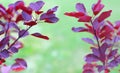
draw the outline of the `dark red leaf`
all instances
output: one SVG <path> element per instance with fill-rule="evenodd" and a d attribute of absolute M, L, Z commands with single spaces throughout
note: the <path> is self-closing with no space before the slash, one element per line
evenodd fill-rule
<path fill-rule="evenodd" d="M 105 7 L 103 6 L 105 5 L 101 4 L 101 0 L 97 0 L 99 1 L 97 3 L 92 5 L 92 9 L 95 16 L 96 15 Z"/>
<path fill-rule="evenodd" d="M 87 15 L 83 15 L 85 16 L 81 16 L 78 21 L 81 22 L 90 22 L 92 17 Z"/>
<path fill-rule="evenodd" d="M 33 36 L 44 39 L 49 40 L 49 38 L 48 37 L 43 35 L 39 33 L 32 33 L 34 34 L 30 34 Z"/>
<path fill-rule="evenodd" d="M 37 24 L 36 21 L 25 21 L 24 24 L 29 26 L 33 26 Z"/>
<path fill-rule="evenodd" d="M 35 13 L 39 15 L 40 14 L 44 12 L 42 11 L 35 11 Z"/>
<path fill-rule="evenodd" d="M 112 10 L 107 11 L 103 12 L 102 12 L 98 18 L 99 23 L 100 22 L 103 21 L 111 15 Z"/>
<path fill-rule="evenodd" d="M 24 2 L 22 1 L 17 1 L 15 4 L 15 10 L 21 9 L 24 8 Z"/>
<path fill-rule="evenodd" d="M 85 13 L 79 12 L 66 12 L 65 15 L 73 17 L 78 18 L 85 15 L 83 14 Z"/>
<path fill-rule="evenodd" d="M 20 13 L 19 16 L 18 14 L 15 22 L 18 23 L 20 21 L 24 20 L 24 19 Z"/>

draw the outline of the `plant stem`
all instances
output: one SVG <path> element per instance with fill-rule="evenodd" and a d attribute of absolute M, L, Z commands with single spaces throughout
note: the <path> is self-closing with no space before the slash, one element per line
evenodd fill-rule
<path fill-rule="evenodd" d="M 97 43 L 99 49 L 100 51 L 100 45 L 99 40 L 97 36 L 96 31 L 93 24 L 92 20 L 91 19 L 91 24 L 93 28 L 94 33 Z"/>
<path fill-rule="evenodd" d="M 10 49 L 21 37 L 33 26 L 29 26 L 20 37 L 19 35 L 18 38 L 7 48 Z"/>

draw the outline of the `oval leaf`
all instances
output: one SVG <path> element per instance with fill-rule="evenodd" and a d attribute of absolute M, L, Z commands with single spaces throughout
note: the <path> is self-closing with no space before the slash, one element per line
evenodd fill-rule
<path fill-rule="evenodd" d="M 49 38 L 48 37 L 43 35 L 39 33 L 32 33 L 34 34 L 30 34 L 33 36 L 44 39 L 49 40 Z"/>

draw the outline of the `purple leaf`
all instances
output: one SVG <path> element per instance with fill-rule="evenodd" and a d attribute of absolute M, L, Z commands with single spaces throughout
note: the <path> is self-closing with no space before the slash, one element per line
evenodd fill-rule
<path fill-rule="evenodd" d="M 33 9 L 31 10 L 38 11 L 42 8 L 45 3 L 42 1 L 38 1 L 34 3 L 31 3 L 29 7 Z"/>
<path fill-rule="evenodd" d="M 86 8 L 85 10 L 84 4 L 80 3 L 77 3 L 76 6 L 76 10 L 85 14 L 86 12 Z"/>
<path fill-rule="evenodd" d="M 56 23 L 59 19 L 56 17 L 51 17 L 53 18 L 49 18 L 45 20 L 45 22 L 52 23 Z"/>
<path fill-rule="evenodd" d="M 113 60 L 109 62 L 108 66 L 112 68 L 118 66 L 118 61 L 114 60 Z"/>
<path fill-rule="evenodd" d="M 82 40 L 90 44 L 95 45 L 94 41 L 92 39 L 88 38 L 82 38 Z"/>
<path fill-rule="evenodd" d="M 97 56 L 98 57 L 100 57 L 100 53 L 98 49 L 93 47 L 92 46 L 92 50 L 93 54 Z"/>
<path fill-rule="evenodd" d="M 48 10 L 45 14 L 44 12 L 40 17 L 40 20 L 43 20 L 48 23 L 56 23 L 59 19 L 55 16 L 54 12 L 56 11 L 58 7 L 57 6 L 53 8 Z"/>
<path fill-rule="evenodd" d="M 98 57 L 93 54 L 88 54 L 86 57 L 85 61 L 88 63 L 95 62 L 99 60 Z"/>
<path fill-rule="evenodd" d="M 4 48 L 9 42 L 9 35 L 8 37 L 4 37 L 0 42 L 0 50 L 4 49 Z"/>
<path fill-rule="evenodd" d="M 95 30 L 99 31 L 100 27 L 105 24 L 103 23 L 105 22 L 98 22 L 98 18 L 96 18 L 93 22 L 93 24 L 92 22 L 94 29 L 95 27 Z"/>
<path fill-rule="evenodd" d="M 48 37 L 43 35 L 39 33 L 32 33 L 34 34 L 30 34 L 33 36 L 44 39 L 49 40 L 49 38 Z"/>
<path fill-rule="evenodd" d="M 109 47 L 107 43 L 103 43 L 101 47 L 100 48 L 101 54 L 105 55 L 105 53 L 108 47 Z"/>
<path fill-rule="evenodd" d="M 72 31 L 77 32 L 82 32 L 87 31 L 89 30 L 83 27 L 76 27 L 78 28 L 74 27 L 73 26 Z"/>
<path fill-rule="evenodd" d="M 48 10 L 47 12 L 48 14 L 52 14 L 57 11 L 58 7 L 59 6 L 55 6 L 54 8 Z"/>
<path fill-rule="evenodd" d="M 29 33 L 29 32 L 25 30 L 21 30 L 20 32 L 19 30 L 19 37 L 24 37 L 30 34 Z"/>
<path fill-rule="evenodd" d="M 19 32 L 20 29 L 15 22 L 10 22 L 6 24 L 6 30 L 9 28 L 10 29 L 14 28 L 18 30 Z"/>
<path fill-rule="evenodd" d="M 12 46 L 18 49 L 23 48 L 23 44 L 20 42 L 18 41 Z"/>
<path fill-rule="evenodd" d="M 42 20 L 55 17 L 55 14 L 49 14 L 45 13 L 40 16 L 40 20 Z"/>
<path fill-rule="evenodd" d="M 0 52 L 0 56 L 4 58 L 8 58 L 10 55 L 8 50 L 5 49 Z"/>
<path fill-rule="evenodd" d="M 108 55 L 108 59 L 112 59 L 117 53 L 118 49 L 115 49 L 111 51 Z"/>
<path fill-rule="evenodd" d="M 32 16 L 26 12 L 22 11 L 22 16 L 25 21 L 28 21 L 32 19 Z"/>
<path fill-rule="evenodd" d="M 105 70 L 105 66 L 99 65 L 96 67 L 98 68 L 98 72 L 100 72 L 104 70 Z"/>
<path fill-rule="evenodd" d="M 8 50 L 13 53 L 17 53 L 18 52 L 18 48 L 14 47 L 12 47 Z"/>

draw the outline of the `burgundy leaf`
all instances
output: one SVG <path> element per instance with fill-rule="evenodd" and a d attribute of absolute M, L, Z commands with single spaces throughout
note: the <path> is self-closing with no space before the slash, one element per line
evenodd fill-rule
<path fill-rule="evenodd" d="M 94 67 L 95 66 L 90 63 L 86 63 L 83 67 L 84 70 L 93 69 Z"/>
<path fill-rule="evenodd" d="M 86 8 L 85 10 L 84 4 L 80 3 L 77 3 L 76 6 L 76 10 L 79 12 L 81 12 L 85 14 L 86 12 Z"/>
<path fill-rule="evenodd" d="M 92 9 L 95 16 L 96 15 L 105 7 L 103 6 L 105 5 L 101 4 L 101 0 L 97 0 L 99 1 L 97 3 L 92 5 Z"/>
<path fill-rule="evenodd" d="M 95 45 L 94 41 L 92 39 L 88 38 L 82 38 L 82 40 L 90 44 Z"/>
<path fill-rule="evenodd" d="M 23 7 L 22 10 L 30 15 L 32 14 L 32 9 L 29 7 Z"/>
<path fill-rule="evenodd" d="M 92 17 L 87 15 L 83 15 L 85 16 L 81 16 L 78 21 L 81 22 L 90 22 Z"/>
<path fill-rule="evenodd" d="M 103 21 L 111 15 L 112 10 L 107 11 L 103 12 L 102 12 L 98 18 L 99 23 L 100 22 Z"/>
<path fill-rule="evenodd" d="M 26 69 L 27 68 L 27 64 L 26 61 L 20 58 L 17 58 L 15 61 L 17 62 L 13 64 L 11 68 L 13 71 L 18 72 Z"/>
<path fill-rule="evenodd" d="M 85 15 L 83 14 L 85 13 L 79 12 L 66 12 L 65 15 L 73 17 L 78 18 Z"/>
<path fill-rule="evenodd" d="M 5 11 L 9 14 L 12 15 L 15 8 L 15 5 L 13 4 L 9 4 L 8 9 Z"/>
<path fill-rule="evenodd" d="M 49 40 L 49 38 L 48 37 L 43 35 L 39 33 L 32 33 L 34 34 L 30 34 L 33 36 L 44 39 Z"/>
<path fill-rule="evenodd" d="M 22 1 L 18 1 L 14 4 L 15 6 L 15 10 L 22 9 L 24 8 L 24 2 Z"/>
<path fill-rule="evenodd" d="M 20 21 L 24 20 L 23 16 L 20 14 L 18 14 L 15 22 L 18 23 Z"/>
<path fill-rule="evenodd" d="M 40 15 L 40 14 L 44 12 L 42 11 L 35 11 L 36 14 Z"/>
<path fill-rule="evenodd" d="M 5 59 L 0 58 L 0 65 L 2 65 L 5 61 L 6 63 Z"/>
<path fill-rule="evenodd" d="M 45 3 L 42 1 L 38 1 L 34 3 L 31 3 L 29 7 L 33 9 L 31 10 L 38 11 L 42 8 Z"/>
<path fill-rule="evenodd" d="M 33 26 L 37 24 L 36 21 L 27 21 L 25 22 L 24 23 L 24 24 L 29 26 Z"/>
<path fill-rule="evenodd" d="M 83 27 L 76 27 L 78 28 L 74 27 L 71 29 L 75 32 L 83 32 L 89 30 Z"/>
<path fill-rule="evenodd" d="M 86 57 L 85 61 L 88 63 L 95 62 L 99 60 L 98 57 L 93 54 L 88 54 Z"/>

